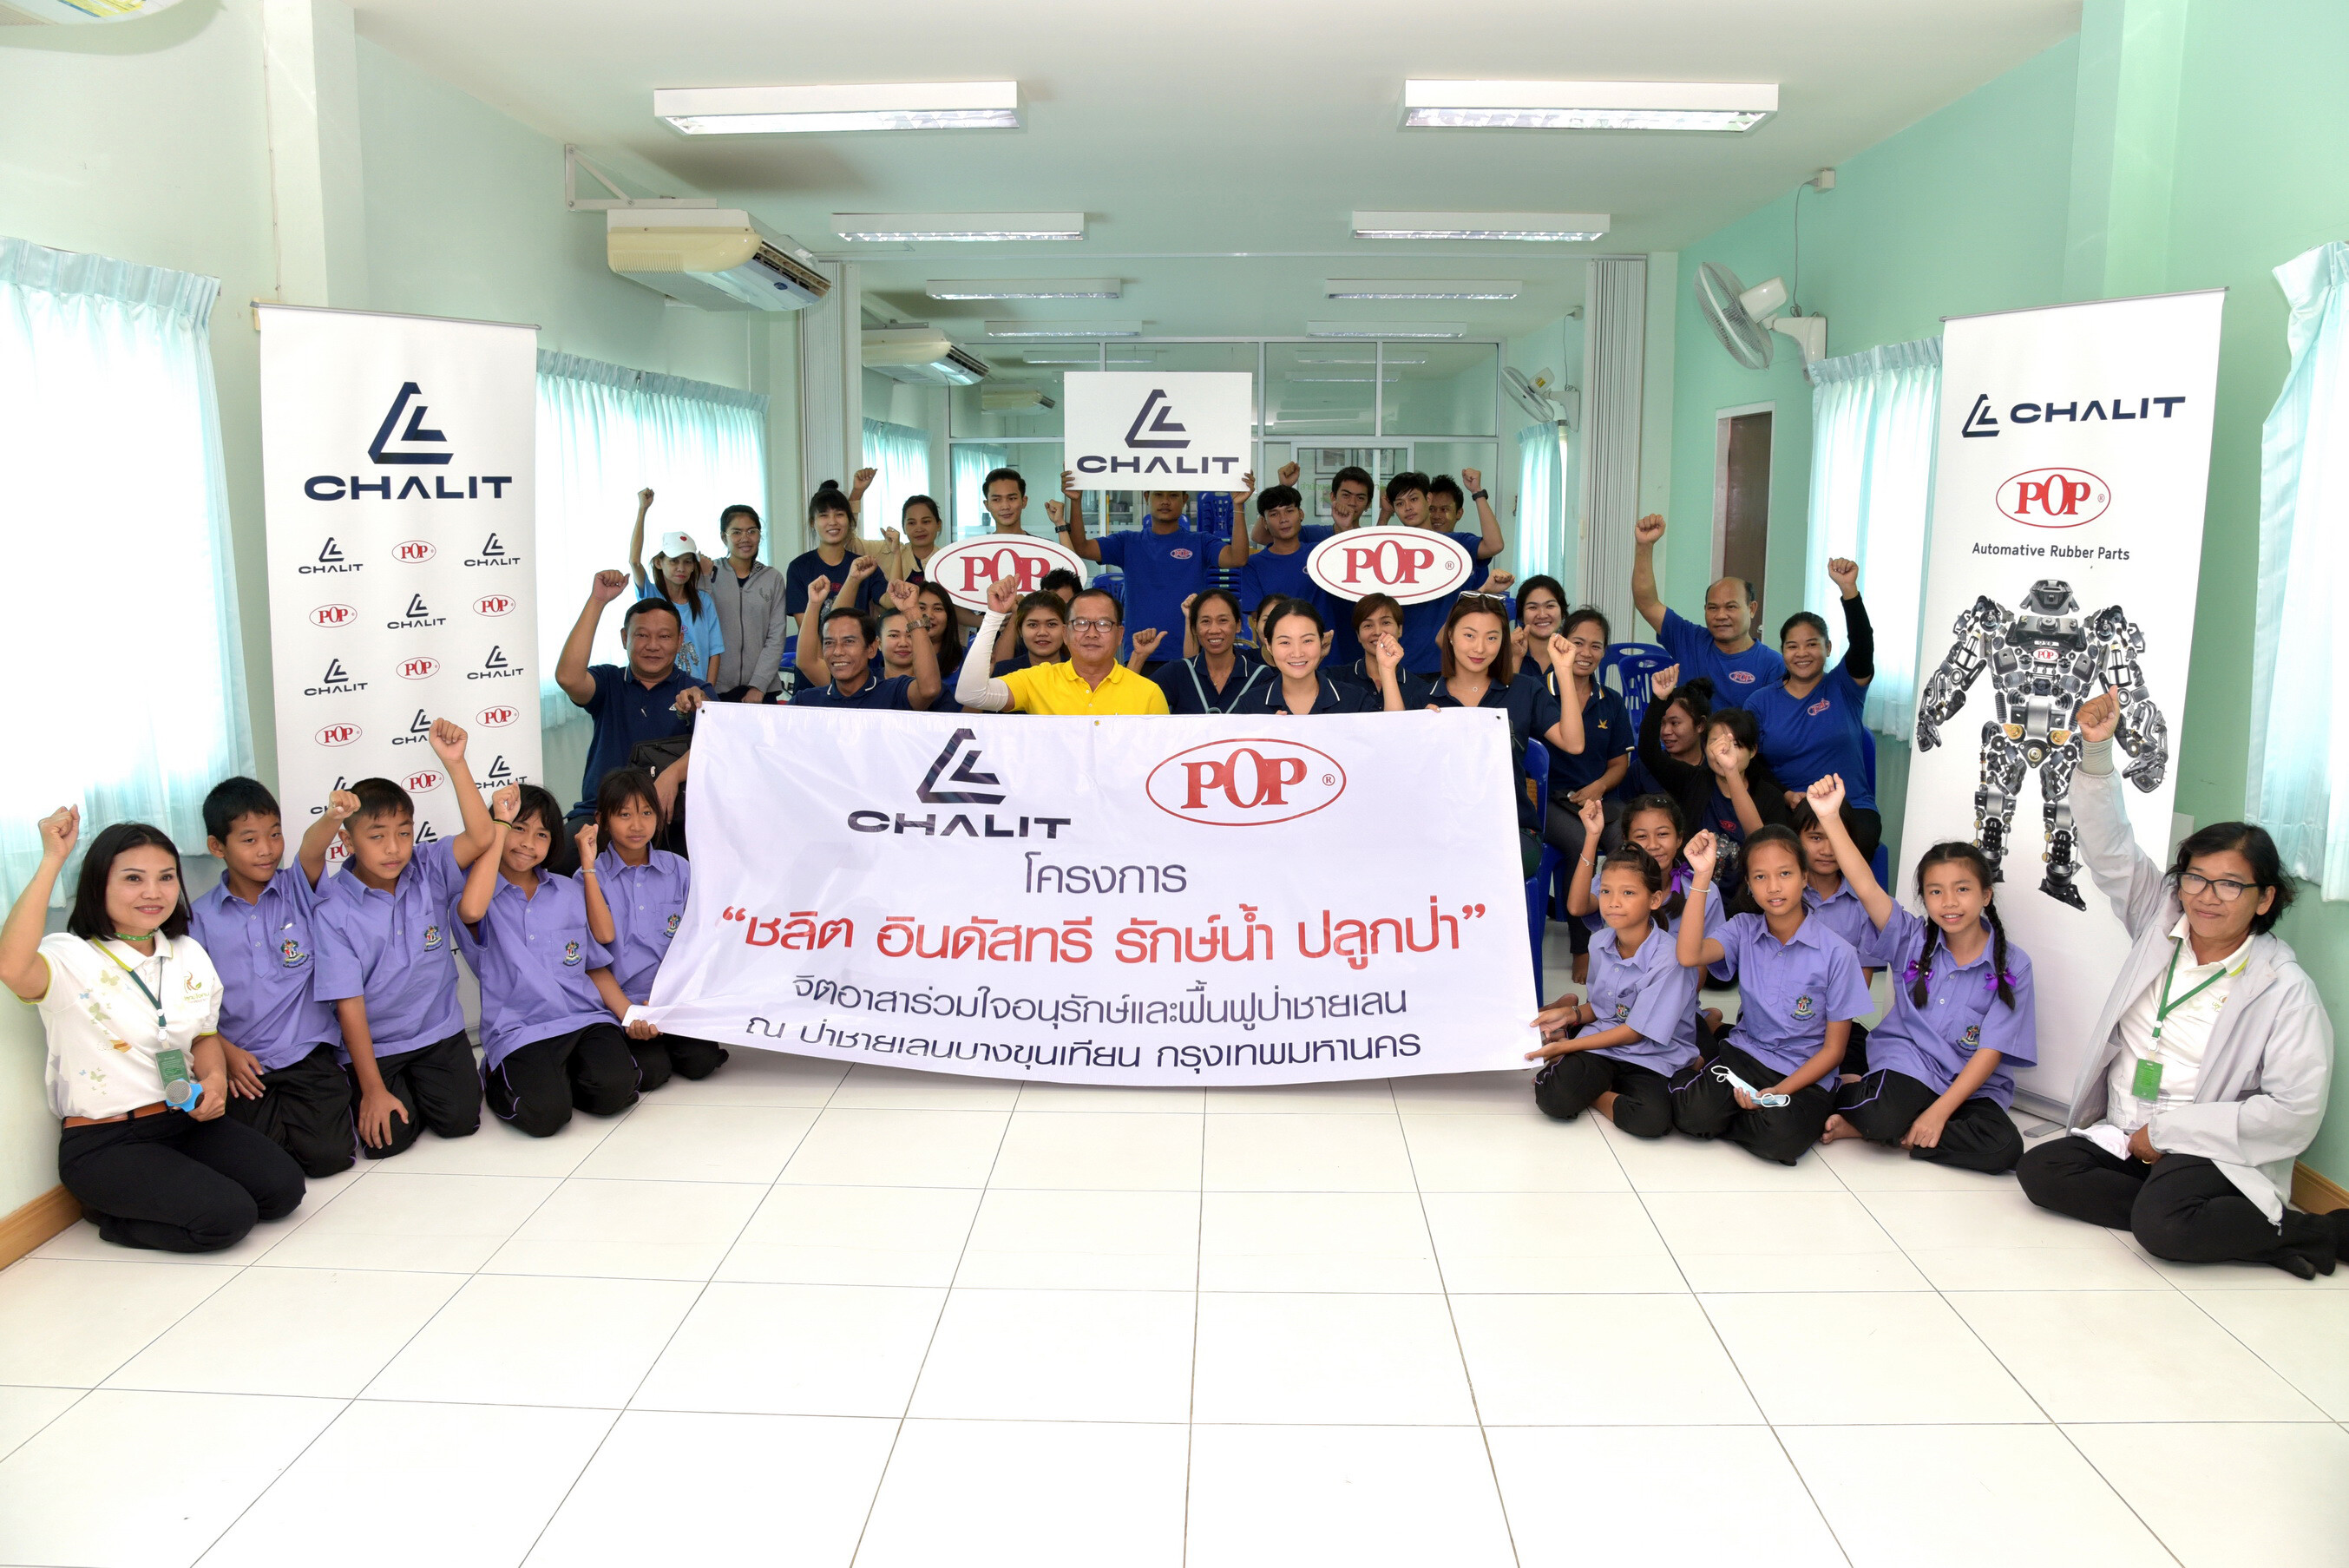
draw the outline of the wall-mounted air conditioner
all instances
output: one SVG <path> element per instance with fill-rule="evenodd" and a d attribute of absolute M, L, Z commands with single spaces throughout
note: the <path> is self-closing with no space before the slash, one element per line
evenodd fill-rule
<path fill-rule="evenodd" d="M 743 211 L 710 208 L 622 208 L 607 211 L 607 262 L 614 272 L 686 304 L 710 310 L 797 310 L 821 301 L 832 287 L 812 254 L 786 237 L 765 228 Z"/>
<path fill-rule="evenodd" d="M 912 384 L 967 386 L 978 383 L 991 373 L 988 363 L 950 342 L 940 330 L 927 325 L 915 324 L 863 330 L 862 357 L 864 366 L 890 379 Z"/>

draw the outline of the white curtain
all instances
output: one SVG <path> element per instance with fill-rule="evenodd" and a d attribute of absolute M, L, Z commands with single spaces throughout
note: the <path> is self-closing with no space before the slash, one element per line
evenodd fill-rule
<path fill-rule="evenodd" d="M 877 471 L 862 504 L 861 532 L 868 538 L 879 538 L 885 529 L 898 529 L 905 501 L 913 495 L 926 493 L 929 483 L 928 434 L 925 430 L 868 417 L 863 419 L 863 448 L 864 463 Z"/>
<path fill-rule="evenodd" d="M 985 510 L 982 481 L 988 471 L 1010 464 L 1010 449 L 1003 444 L 960 443 L 951 446 L 950 471 L 952 492 L 949 501 L 956 540 L 984 534 L 993 530 L 992 519 Z"/>
<path fill-rule="evenodd" d="M 1519 469 L 1517 498 L 1516 574 L 1519 582 L 1545 573 L 1559 580 L 1571 602 L 1577 554 L 1566 546 L 1568 489 L 1567 482 L 1567 432 L 1562 425 L 1541 422 L 1523 428 L 1518 435 Z"/>
<path fill-rule="evenodd" d="M 542 350 L 537 377 L 537 510 L 540 686 L 543 723 L 548 733 L 585 717 L 553 684 L 554 665 L 599 569 L 624 570 L 639 489 L 655 490 L 643 557 L 648 562 L 665 531 L 688 532 L 702 553 L 716 558 L 725 553 L 717 519 L 728 504 L 750 504 L 766 519 L 765 396 Z M 621 662 L 617 626 L 632 596 L 625 593 L 605 611 L 590 662 Z"/>
<path fill-rule="evenodd" d="M 2308 252 L 2274 271 L 2289 305 L 2290 372 L 2263 428 L 2258 606 L 2255 628 L 2246 817 L 2271 832 L 2288 872 L 2317 882 L 2325 900 L 2349 899 L 2349 785 L 2334 785 L 2349 777 L 2349 644 L 2333 622 L 2349 567 L 2349 247 L 2336 241 Z"/>
<path fill-rule="evenodd" d="M 0 466 L 7 490 L 0 527 L 22 575 L 9 620 L 22 665 L 0 692 L 14 760 L 0 775 L 0 871 L 13 894 L 41 859 L 36 820 L 65 803 L 82 807 L 84 843 L 103 825 L 137 819 L 164 828 L 185 853 L 202 854 L 202 799 L 222 777 L 256 772 L 244 681 L 217 397 L 207 329 L 219 280 L 0 238 Z"/>
<path fill-rule="evenodd" d="M 1813 451 L 1804 604 L 1825 618 L 1836 641 L 1843 640 L 1838 593 L 1826 572 L 1829 558 L 1848 557 L 1859 564 L 1859 585 L 1874 630 L 1876 675 L 1868 689 L 1864 719 L 1878 734 L 1905 737 L 1914 726 L 1917 697 L 1916 664 L 1941 354 L 1939 337 L 1881 346 L 1859 354 L 1822 360 L 1807 369 L 1814 387 Z"/>

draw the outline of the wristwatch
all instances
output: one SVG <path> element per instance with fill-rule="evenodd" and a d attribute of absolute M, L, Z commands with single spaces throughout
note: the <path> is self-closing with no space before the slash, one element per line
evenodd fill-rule
<path fill-rule="evenodd" d="M 1478 500 L 1485 500 L 1489 499 L 1488 490 L 1482 489 L 1471 492 L 1471 499 Z"/>

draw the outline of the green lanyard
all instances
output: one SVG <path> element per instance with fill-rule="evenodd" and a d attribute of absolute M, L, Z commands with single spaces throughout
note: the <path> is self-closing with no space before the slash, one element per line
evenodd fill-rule
<path fill-rule="evenodd" d="M 2172 955 L 2163 981 L 2161 995 L 2157 1005 L 2157 1021 L 2152 1033 L 2152 1039 L 2157 1045 L 2161 1037 L 2164 1024 L 2168 1016 L 2226 976 L 2228 972 L 2223 965 L 2219 970 L 2173 1002 L 2168 996 L 2183 941 L 2174 940 Z"/>
<path fill-rule="evenodd" d="M 132 966 L 123 964 L 122 960 L 109 949 L 101 947 L 98 949 L 114 962 L 130 978 L 150 1005 L 156 1008 L 156 1022 L 159 1034 L 159 1047 L 163 1044 L 162 1037 L 169 1027 L 163 1006 L 156 992 L 150 989 Z M 159 962 L 159 983 L 160 979 L 160 965 Z M 161 954 L 159 943 L 159 961 Z"/>

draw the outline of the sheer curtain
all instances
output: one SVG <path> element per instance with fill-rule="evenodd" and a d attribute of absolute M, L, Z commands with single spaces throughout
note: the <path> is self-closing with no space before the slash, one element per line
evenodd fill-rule
<path fill-rule="evenodd" d="M 1826 572 L 1830 557 L 1850 558 L 1859 563 L 1859 586 L 1874 626 L 1876 675 L 1869 686 L 1864 718 L 1870 728 L 1888 736 L 1905 736 L 1914 727 L 1917 696 L 1916 662 L 1941 354 L 1940 338 L 1890 345 L 1816 363 L 1807 371 L 1814 387 L 1814 436 L 1804 603 L 1826 619 L 1837 642 L 1843 638 L 1837 592 Z"/>
<path fill-rule="evenodd" d="M 913 495 L 926 493 L 929 484 L 929 440 L 926 430 L 866 417 L 863 422 L 864 462 L 877 471 L 864 501 L 860 527 L 864 536 L 879 539 L 884 529 L 898 528 L 905 501 Z"/>
<path fill-rule="evenodd" d="M 202 799 L 222 777 L 256 772 L 243 664 L 220 425 L 208 328 L 219 280 L 0 238 L 0 460 L 9 492 L 0 526 L 21 572 L 10 630 L 23 663 L 0 692 L 14 761 L 0 776 L 0 870 L 13 893 L 40 861 L 36 820 L 67 802 L 82 807 L 84 841 L 109 823 L 140 819 L 166 829 L 185 853 L 202 853 Z M 137 652 L 111 657 L 98 645 L 128 635 Z"/>
<path fill-rule="evenodd" d="M 2263 428 L 2258 609 L 2255 629 L 2246 817 L 2271 832 L 2288 872 L 2318 883 L 2325 900 L 2349 899 L 2349 784 L 2335 784 L 2349 778 L 2349 645 L 2333 623 L 2342 583 L 2349 579 L 2349 247 L 2336 241 L 2308 252 L 2274 271 L 2289 305 L 2290 372 Z"/>
<path fill-rule="evenodd" d="M 1010 449 L 1004 445 L 962 443 L 950 447 L 952 495 L 947 498 L 956 540 L 990 532 L 994 523 L 984 507 L 982 480 L 993 469 L 1010 465 Z"/>
<path fill-rule="evenodd" d="M 540 696 L 550 755 L 557 748 L 557 728 L 586 719 L 553 682 L 554 666 L 598 569 L 625 570 L 637 490 L 649 485 L 657 494 L 647 525 L 646 562 L 657 552 L 661 532 L 690 533 L 701 552 L 715 558 L 725 552 L 717 521 L 724 506 L 745 502 L 766 513 L 765 396 L 543 350 L 540 351 L 537 381 L 537 511 Z M 618 626 L 631 595 L 625 594 L 606 610 L 590 662 L 620 662 Z"/>
<path fill-rule="evenodd" d="M 1565 547 L 1569 490 L 1567 484 L 1567 432 L 1561 424 L 1543 423 L 1526 427 L 1518 435 L 1519 462 L 1516 575 L 1520 583 L 1532 576 L 1547 574 L 1559 580 L 1571 603 L 1576 553 Z"/>

